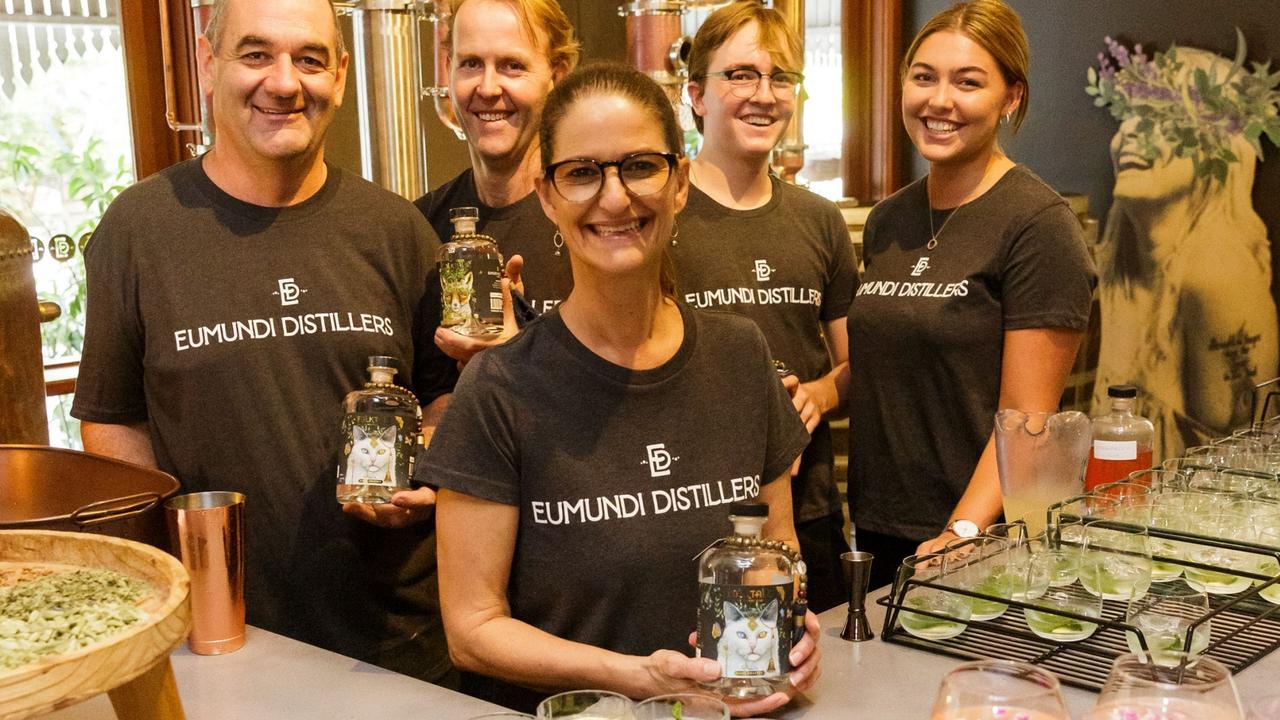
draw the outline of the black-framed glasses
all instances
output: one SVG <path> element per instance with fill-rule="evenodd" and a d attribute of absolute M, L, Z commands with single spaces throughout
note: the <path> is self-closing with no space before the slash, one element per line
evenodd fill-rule
<path fill-rule="evenodd" d="M 768 78 L 773 94 L 784 97 L 792 97 L 805 78 L 802 73 L 782 70 L 762 74 L 758 69 L 745 67 L 716 72 L 710 72 L 693 79 L 703 79 L 709 77 L 719 77 L 724 79 L 731 85 L 731 93 L 740 98 L 748 98 L 755 94 L 760 84 L 761 78 Z"/>
<path fill-rule="evenodd" d="M 565 160 L 547 165 L 545 175 L 560 196 L 571 202 L 585 202 L 596 196 L 603 186 L 606 168 L 614 166 L 617 170 L 619 179 L 626 190 L 634 196 L 645 196 L 661 191 L 667 184 L 677 164 L 677 155 L 673 153 L 639 152 L 615 161 L 600 161 L 582 158 Z"/>

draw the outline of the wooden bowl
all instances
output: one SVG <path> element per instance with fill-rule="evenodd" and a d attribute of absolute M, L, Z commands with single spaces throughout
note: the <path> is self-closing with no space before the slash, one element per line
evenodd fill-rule
<path fill-rule="evenodd" d="M 68 654 L 53 656 L 31 665 L 0 672 L 0 720 L 15 720 L 54 711 L 131 682 L 162 663 L 167 670 L 169 654 L 184 640 L 190 625 L 189 577 L 179 560 L 154 547 L 113 537 L 67 532 L 11 530 L 0 532 L 0 566 L 15 563 L 45 563 L 115 571 L 147 581 L 153 586 L 153 595 L 141 605 L 149 613 L 146 619 L 103 641 Z"/>

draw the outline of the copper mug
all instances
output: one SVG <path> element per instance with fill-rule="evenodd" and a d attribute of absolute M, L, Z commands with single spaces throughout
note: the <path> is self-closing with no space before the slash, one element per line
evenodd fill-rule
<path fill-rule="evenodd" d="M 233 652 L 243 646 L 245 641 L 244 559 L 243 532 L 244 495 L 233 492 L 202 492 L 176 496 L 165 502 L 165 508 L 173 551 L 190 574 L 192 623 L 187 646 L 194 654 L 217 655 Z"/>

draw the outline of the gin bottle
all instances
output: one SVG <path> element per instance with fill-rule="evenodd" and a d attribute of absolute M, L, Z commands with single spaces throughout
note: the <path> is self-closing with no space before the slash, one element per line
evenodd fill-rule
<path fill-rule="evenodd" d="M 477 232 L 478 209 L 473 207 L 458 207 L 450 210 L 450 219 L 455 228 L 450 241 L 440 248 L 437 257 L 442 295 L 442 326 L 466 336 L 480 336 L 501 333 L 503 317 L 501 281 L 504 264 L 501 254 L 492 237 Z"/>
<path fill-rule="evenodd" d="M 766 697 L 788 685 L 789 657 L 793 642 L 803 634 L 805 603 L 804 564 L 798 552 L 794 552 L 783 542 L 762 539 L 762 531 L 769 509 L 762 503 L 732 503 L 729 518 L 734 527 L 733 535 L 716 542 L 699 556 L 698 656 L 718 660 L 722 678 L 703 686 L 721 695 L 736 698 Z"/>
<path fill-rule="evenodd" d="M 337 498 L 338 502 L 387 503 L 395 492 L 408 488 L 420 432 L 421 413 L 418 401 L 412 392 L 393 383 L 398 364 L 397 358 L 386 356 L 370 356 L 368 368 L 370 378 L 363 388 L 349 393 L 343 401 L 344 418 L 341 424 L 342 453 L 337 469 Z"/>

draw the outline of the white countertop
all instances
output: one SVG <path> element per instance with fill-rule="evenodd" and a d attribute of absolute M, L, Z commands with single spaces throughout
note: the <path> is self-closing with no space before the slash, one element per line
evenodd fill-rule
<path fill-rule="evenodd" d="M 500 707 L 251 627 L 245 648 L 225 656 L 195 656 L 182 647 L 171 658 L 188 720 L 465 720 Z M 771 714 L 777 720 L 927 720 L 940 680 L 958 660 L 881 641 L 884 608 L 874 602 L 884 591 L 868 599 L 867 610 L 876 639 L 858 644 L 839 639 L 846 612 L 842 606 L 822 614 L 823 673 L 815 687 L 788 707 Z M 1244 702 L 1280 693 L 1280 653 L 1273 653 L 1235 677 Z M 115 715 L 105 695 L 47 716 L 55 720 L 115 720 Z M 1064 686 L 1063 690 L 1072 716 L 1080 718 L 1094 705 L 1096 694 Z"/>

